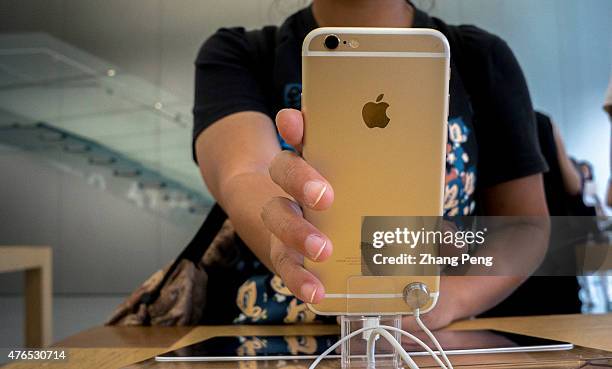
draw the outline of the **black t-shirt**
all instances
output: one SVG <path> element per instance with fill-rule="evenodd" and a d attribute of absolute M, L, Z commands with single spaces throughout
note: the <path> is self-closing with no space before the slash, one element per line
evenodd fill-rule
<path fill-rule="evenodd" d="M 533 108 L 527 86 L 519 64 L 507 44 L 500 38 L 474 26 L 461 26 L 454 29 L 462 35 L 462 63 L 473 65 L 479 74 L 471 77 L 476 81 L 478 88 L 467 91 L 455 63 L 451 63 L 450 97 L 444 211 L 446 215 L 470 215 L 478 212 L 478 193 L 481 189 L 511 180 L 547 171 L 547 165 L 539 149 Z M 310 6 L 290 16 L 280 27 L 268 27 L 254 31 L 247 31 L 243 28 L 222 28 L 205 42 L 197 56 L 194 116 L 194 140 L 206 128 L 225 116 L 242 111 L 255 111 L 268 115 L 272 120 L 281 108 L 300 108 L 301 80 L 301 47 L 304 37 L 317 26 Z M 256 283 L 249 279 L 242 286 L 250 285 L 248 298 L 239 294 L 236 298 L 241 313 L 235 322 L 283 322 L 282 315 L 272 318 L 270 311 L 283 309 L 271 308 L 264 314 L 266 303 L 277 298 L 279 288 L 269 288 L 278 281 L 269 276 Z M 416 8 L 412 28 L 436 28 L 437 21 Z M 289 148 L 279 137 L 279 144 L 284 148 Z M 287 306 L 286 315 L 294 315 Z M 249 306 L 241 305 L 241 301 L 248 301 Z M 260 312 L 256 316 L 250 313 L 254 311 Z M 285 304 L 289 304 L 285 298 L 281 298 Z"/>

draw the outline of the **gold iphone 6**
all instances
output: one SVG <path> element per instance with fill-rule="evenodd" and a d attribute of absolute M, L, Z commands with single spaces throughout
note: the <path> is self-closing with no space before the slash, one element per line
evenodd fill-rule
<path fill-rule="evenodd" d="M 305 121 L 303 157 L 332 184 L 335 195 L 334 205 L 327 211 L 305 210 L 305 217 L 329 237 L 335 246 L 332 256 L 322 263 L 306 261 L 305 266 L 319 278 L 325 287 L 325 298 L 318 304 L 308 305 L 315 313 L 326 315 L 410 314 L 414 309 L 405 302 L 405 288 L 416 283 L 425 290 L 429 298 L 420 310 L 423 314 L 433 308 L 438 298 L 439 275 L 409 275 L 394 272 L 389 275 L 368 275 L 363 273 L 362 233 L 363 217 L 376 216 L 442 216 L 443 204 L 450 68 L 450 48 L 447 40 L 440 32 L 428 29 L 390 28 L 318 28 L 308 34 L 303 43 L 302 56 L 302 109 Z"/>

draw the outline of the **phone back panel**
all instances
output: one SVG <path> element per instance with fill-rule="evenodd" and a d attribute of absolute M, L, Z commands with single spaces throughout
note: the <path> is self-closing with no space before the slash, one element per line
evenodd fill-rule
<path fill-rule="evenodd" d="M 443 212 L 444 177 L 447 130 L 450 54 L 447 40 L 437 31 L 424 29 L 320 28 L 311 32 L 304 41 L 302 61 L 302 108 L 305 120 L 303 157 L 332 184 L 335 195 L 334 204 L 328 211 L 319 212 L 305 209 L 305 217 L 331 239 L 334 247 L 332 258 L 322 263 L 306 261 L 305 266 L 322 280 L 326 290 L 326 297 L 322 303 L 310 306 L 316 313 L 329 315 L 382 313 L 389 314 L 412 312 L 402 299 L 403 287 L 416 280 L 426 283 L 432 294 L 432 301 L 425 311 L 434 306 L 439 288 L 439 276 L 361 276 L 361 225 L 363 216 L 440 216 Z M 331 51 L 325 48 L 323 40 L 329 34 L 337 35 L 342 40 L 338 49 Z"/>

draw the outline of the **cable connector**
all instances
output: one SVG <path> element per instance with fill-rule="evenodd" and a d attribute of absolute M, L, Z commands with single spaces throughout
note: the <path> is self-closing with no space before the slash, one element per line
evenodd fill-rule
<path fill-rule="evenodd" d="M 365 328 L 372 328 L 367 330 L 363 332 L 362 337 L 365 341 L 369 340 L 370 336 L 373 332 L 373 328 L 377 328 L 380 326 L 380 317 L 367 317 L 364 321 L 363 326 Z M 380 337 L 376 336 L 375 339 L 376 340 Z"/>

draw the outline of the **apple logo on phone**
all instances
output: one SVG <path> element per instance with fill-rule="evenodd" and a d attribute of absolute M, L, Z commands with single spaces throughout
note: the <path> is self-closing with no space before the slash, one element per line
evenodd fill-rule
<path fill-rule="evenodd" d="M 376 102 L 369 102 L 365 104 L 362 110 L 362 116 L 365 123 L 367 127 L 372 128 L 385 128 L 391 120 L 387 115 L 387 109 L 390 105 L 387 103 L 382 101 L 384 94 L 381 94 L 377 97 Z"/>

